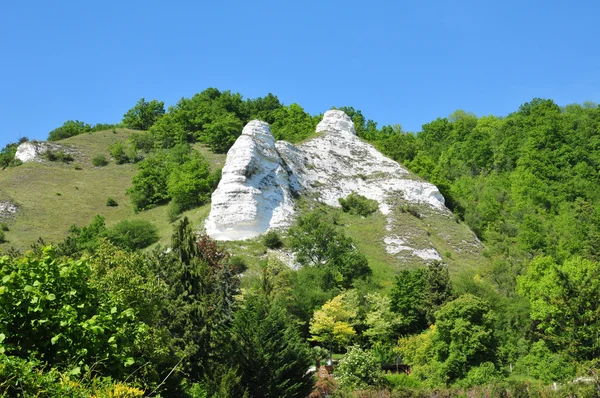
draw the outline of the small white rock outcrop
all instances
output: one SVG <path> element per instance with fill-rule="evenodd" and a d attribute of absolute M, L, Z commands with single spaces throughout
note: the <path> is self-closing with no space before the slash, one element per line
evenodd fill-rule
<path fill-rule="evenodd" d="M 40 161 L 42 155 L 46 152 L 50 150 L 63 150 L 64 148 L 58 144 L 54 144 L 46 142 L 34 141 L 29 141 L 20 144 L 17 148 L 15 155 L 15 159 L 19 160 L 24 163 L 35 161 Z"/>
<path fill-rule="evenodd" d="M 217 240 L 237 240 L 255 237 L 272 228 L 289 226 L 294 220 L 294 197 L 300 194 L 308 194 L 329 205 L 339 207 L 338 199 L 347 197 L 352 191 L 377 201 L 382 214 L 389 214 L 393 199 L 399 196 L 408 202 L 425 204 L 434 209 L 445 211 L 444 198 L 433 184 L 408 178 L 410 173 L 394 161 L 384 156 L 371 145 L 362 141 L 357 137 L 352 120 L 341 110 L 331 110 L 326 112 L 316 129 L 321 135 L 297 146 L 283 141 L 276 142 L 267 124 L 256 120 L 249 123 L 228 153 L 225 166 L 222 171 L 222 179 L 212 196 L 212 207 L 205 226 L 208 234 Z"/>

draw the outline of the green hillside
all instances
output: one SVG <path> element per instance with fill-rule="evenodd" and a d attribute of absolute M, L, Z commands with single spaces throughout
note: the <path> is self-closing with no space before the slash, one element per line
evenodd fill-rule
<path fill-rule="evenodd" d="M 151 395 L 182 397 L 382 397 L 498 396 L 597 397 L 600 384 L 600 106 L 589 103 L 560 107 L 551 100 L 535 99 L 505 117 L 478 116 L 462 111 L 430 122 L 414 135 L 396 126 L 379 126 L 352 107 L 341 107 L 354 122 L 357 135 L 411 171 L 410 178 L 429 180 L 439 187 L 451 212 L 442 212 L 398 198 L 387 217 L 376 211 L 377 203 L 357 194 L 339 209 L 322 205 L 309 198 L 298 198 L 298 217 L 290 228 L 250 240 L 220 243 L 196 233 L 211 209 L 209 201 L 227 152 L 249 119 L 267 120 L 276 138 L 298 143 L 312 138 L 320 115 L 309 115 L 299 104 L 284 105 L 273 95 L 252 99 L 210 88 L 165 110 L 163 102 L 139 100 L 118 125 L 91 125 L 71 120 L 50 133 L 51 140 L 64 148 L 40 163 L 13 162 L 15 143 L 0 151 L 0 200 L 19 205 L 17 214 L 0 221 L 0 250 L 0 395 L 102 397 Z M 139 231 L 152 235 L 142 222 L 123 224 L 123 220 L 151 222 L 158 230 L 156 240 L 137 240 Z M 335 357 L 333 375 L 308 371 L 312 365 Z M 39 245 L 24 253 L 39 237 L 57 246 Z M 409 255 L 433 249 L 442 257 Z M 106 166 L 96 166 L 99 154 L 110 160 Z M 157 243 L 168 245 L 171 250 L 150 250 Z M 390 250 L 389 238 L 397 240 L 398 251 Z M 383 373 L 383 369 L 411 371 L 398 374 Z M 106 206 L 110 196 L 119 206 Z"/>
<path fill-rule="evenodd" d="M 89 224 L 97 214 L 105 217 L 107 226 L 111 226 L 121 220 L 125 219 L 150 221 L 159 228 L 162 244 L 167 244 L 173 229 L 167 215 L 167 206 L 160 206 L 146 211 L 135 213 L 125 192 L 131 185 L 132 179 L 136 172 L 136 164 L 124 164 L 118 165 L 112 160 L 105 167 L 95 167 L 92 163 L 92 159 L 99 154 L 111 159 L 107 149 L 113 143 L 127 140 L 133 130 L 118 129 L 114 131 L 101 131 L 74 136 L 57 142 L 74 151 L 74 160 L 68 164 L 43 160 L 39 162 L 29 162 L 17 167 L 10 167 L 0 172 L 0 200 L 9 200 L 19 205 L 19 211 L 15 219 L 6 220 L 10 230 L 6 234 L 7 242 L 0 244 L 0 248 L 5 250 L 12 247 L 25 251 L 40 237 L 46 242 L 58 242 L 65 238 L 71 225 L 84 226 Z M 209 204 L 183 213 L 196 225 L 208 215 Z M 215 168 L 220 168 L 224 163 L 225 156 L 211 153 L 201 145 L 196 145 L 195 150 L 202 152 Z M 115 207 L 109 207 L 105 204 L 110 196 L 120 205 Z"/>

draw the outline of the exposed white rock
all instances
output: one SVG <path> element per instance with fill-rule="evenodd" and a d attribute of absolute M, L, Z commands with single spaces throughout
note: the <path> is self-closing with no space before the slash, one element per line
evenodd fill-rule
<path fill-rule="evenodd" d="M 292 187 L 293 183 L 288 172 L 283 166 L 275 145 L 275 140 L 267 123 L 255 120 L 246 125 L 241 135 L 228 152 L 220 183 L 212 196 L 211 211 L 205 226 L 210 237 L 221 240 L 238 240 L 250 238 L 260 235 L 268 229 L 286 225 L 294 213 Z"/>
<path fill-rule="evenodd" d="M 62 145 L 52 143 L 36 141 L 29 141 L 20 144 L 17 148 L 15 155 L 15 159 L 22 161 L 24 163 L 34 161 L 40 161 L 42 155 L 46 152 L 50 150 L 66 150 Z M 69 152 L 68 150 L 65 152 Z"/>
<path fill-rule="evenodd" d="M 399 253 L 403 251 L 408 251 L 412 252 L 413 248 L 405 245 L 406 242 L 401 238 L 397 236 L 390 236 L 384 238 L 384 242 L 386 245 L 386 251 L 390 254 L 394 255 Z"/>
<path fill-rule="evenodd" d="M 17 213 L 19 209 L 17 205 L 9 201 L 0 201 L 0 218 L 4 218 L 12 216 Z"/>
<path fill-rule="evenodd" d="M 413 255 L 427 261 L 431 261 L 436 260 L 441 261 L 442 259 L 441 255 L 435 249 L 431 248 L 432 249 L 413 250 Z"/>
<path fill-rule="evenodd" d="M 228 153 L 220 184 L 213 194 L 211 211 L 205 226 L 209 235 L 218 240 L 238 240 L 257 236 L 272 228 L 284 227 L 290 225 L 294 217 L 293 197 L 298 193 L 311 195 L 328 205 L 339 207 L 338 199 L 355 192 L 378 202 L 380 211 L 386 215 L 391 212 L 392 200 L 399 196 L 408 202 L 425 204 L 440 211 L 446 211 L 443 197 L 435 186 L 429 183 L 408 178 L 410 173 L 396 162 L 384 156 L 371 145 L 362 141 L 357 137 L 352 120 L 343 111 L 329 110 L 315 130 L 324 134 L 297 146 L 283 141 L 275 142 L 267 124 L 259 121 L 251 121 Z"/>

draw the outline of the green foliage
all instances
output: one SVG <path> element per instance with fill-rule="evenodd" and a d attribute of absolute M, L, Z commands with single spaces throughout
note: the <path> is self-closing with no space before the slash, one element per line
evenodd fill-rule
<path fill-rule="evenodd" d="M 142 98 L 140 98 L 134 107 L 125 113 L 122 122 L 127 128 L 139 130 L 147 130 L 159 119 L 165 114 L 164 103 L 156 100 L 153 100 L 149 102 Z"/>
<path fill-rule="evenodd" d="M 363 196 L 353 192 L 346 199 L 340 198 L 338 199 L 343 211 L 352 214 L 361 216 L 366 217 L 371 214 L 378 210 L 378 205 L 377 201 L 369 199 Z"/>
<path fill-rule="evenodd" d="M 103 167 L 107 165 L 108 165 L 108 161 L 104 155 L 96 155 L 92 160 L 92 164 L 97 167 Z"/>
<path fill-rule="evenodd" d="M 453 299 L 452 285 L 447 267 L 439 261 L 433 261 L 428 266 L 426 270 L 418 269 L 410 271 L 402 270 L 397 277 L 393 288 L 390 294 L 392 310 L 400 315 L 402 320 L 400 330 L 405 333 L 412 333 L 419 332 L 435 322 L 435 312 L 445 303 Z"/>
<path fill-rule="evenodd" d="M 230 113 L 227 113 L 216 118 L 211 122 L 205 125 L 203 133 L 204 137 L 204 140 L 215 153 L 225 153 L 233 144 L 242 131 L 243 127 L 242 121 L 234 114 Z"/>
<path fill-rule="evenodd" d="M 221 176 L 221 170 L 211 172 L 208 164 L 199 153 L 191 151 L 189 145 L 181 144 L 166 150 L 160 150 L 138 163 L 138 173 L 134 176 L 131 187 L 128 192 L 135 210 L 145 210 L 172 199 L 172 209 L 170 213 L 171 221 L 175 220 L 179 213 L 193 207 L 206 203 L 210 198 L 211 194 L 217 186 Z"/>
<path fill-rule="evenodd" d="M 292 143 L 296 143 L 314 135 L 316 126 L 320 118 L 312 116 L 305 112 L 303 108 L 299 105 L 294 103 L 288 106 L 281 107 L 274 111 L 274 121 L 271 126 L 271 130 L 276 139 L 281 140 L 285 140 Z"/>
<path fill-rule="evenodd" d="M 0 243 L 4 243 L 8 240 L 6 240 L 6 235 L 4 230 L 0 230 Z"/>
<path fill-rule="evenodd" d="M 597 357 L 600 347 L 597 332 L 600 325 L 600 263 L 580 258 L 574 258 L 567 260 L 561 264 L 557 264 L 551 257 L 539 257 L 531 261 L 527 269 L 527 273 L 519 279 L 519 292 L 530 299 L 531 307 L 531 319 L 540 335 L 553 351 L 565 350 L 567 354 L 579 359 L 591 359 Z"/>
<path fill-rule="evenodd" d="M 88 124 L 78 120 L 67 120 L 62 126 L 55 129 L 50 132 L 48 137 L 48 141 L 56 141 L 64 139 L 84 133 L 92 131 L 92 127 Z"/>
<path fill-rule="evenodd" d="M 78 227 L 76 225 L 72 225 L 69 231 L 69 235 L 61 242 L 57 246 L 57 252 L 61 254 L 61 255 L 70 256 L 84 252 L 93 252 L 100 242 L 100 239 L 107 236 L 108 230 L 106 227 L 104 217 L 97 215 L 94 219 L 88 226 Z"/>
<path fill-rule="evenodd" d="M 518 360 L 515 367 L 516 372 L 542 381 L 548 383 L 570 379 L 575 375 L 575 366 L 565 354 L 551 352 L 547 345 L 543 340 L 539 340 L 532 345 L 529 353 Z"/>
<path fill-rule="evenodd" d="M 399 328 L 404 324 L 402 317 L 391 311 L 391 301 L 390 297 L 377 293 L 368 293 L 365 297 L 367 305 L 367 311 L 364 322 L 365 327 L 364 334 L 369 340 L 373 346 L 386 347 L 396 342 L 397 333 Z"/>
<path fill-rule="evenodd" d="M 338 365 L 335 370 L 341 389 L 351 390 L 362 389 L 369 387 L 378 387 L 383 385 L 384 381 L 383 373 L 381 371 L 380 365 L 374 356 L 368 351 L 366 351 L 357 346 L 353 346 L 348 348 L 346 355 L 340 360 Z"/>
<path fill-rule="evenodd" d="M 233 333 L 236 345 L 236 356 L 242 383 L 247 390 L 250 397 L 306 397 L 312 389 L 313 383 L 312 376 L 306 371 L 312 362 L 308 345 L 302 338 L 283 307 L 277 304 L 270 304 L 264 298 L 256 297 L 247 297 L 241 309 L 237 312 L 233 328 Z"/>
<path fill-rule="evenodd" d="M 392 310 L 397 313 L 402 317 L 403 325 L 403 330 L 407 333 L 416 333 L 424 330 L 427 326 L 426 309 L 424 303 L 424 293 L 426 289 L 426 281 L 425 270 L 421 269 L 411 270 L 402 270 L 397 277 L 393 288 L 390 294 Z"/>
<path fill-rule="evenodd" d="M 334 344 L 338 349 L 348 344 L 355 336 L 356 332 L 353 325 L 358 314 L 356 308 L 353 308 L 350 298 L 347 294 L 342 293 L 325 303 L 320 310 L 315 311 L 310 323 L 311 340 L 318 342 L 325 343 L 327 347 Z"/>
<path fill-rule="evenodd" d="M 266 233 L 263 237 L 263 242 L 266 247 L 270 249 L 278 249 L 282 247 L 283 243 L 277 232 L 271 230 Z"/>
<path fill-rule="evenodd" d="M 15 155 L 18 147 L 20 144 L 28 141 L 27 137 L 23 137 L 16 143 L 10 143 L 0 150 L 0 169 L 4 169 L 11 166 L 17 166 L 21 164 L 20 160 L 15 159 Z"/>
<path fill-rule="evenodd" d="M 230 357 L 229 352 L 232 344 L 229 326 L 234 318 L 235 302 L 233 298 L 239 291 L 239 281 L 229 262 L 229 254 L 204 234 L 198 239 L 193 232 L 188 219 L 184 218 L 175 228 L 171 242 L 172 251 L 167 253 L 159 247 L 151 257 L 158 277 L 169 285 L 168 302 L 163 308 L 163 319 L 173 338 L 172 348 L 177 355 L 183 359 L 181 366 L 183 372 L 189 375 L 190 382 L 205 382 L 208 389 L 213 392 L 219 389 L 220 378 L 223 370 L 220 364 L 227 364 Z"/>
<path fill-rule="evenodd" d="M 130 250 L 143 249 L 157 242 L 159 238 L 157 228 L 147 220 L 123 220 L 107 231 L 107 238 L 116 245 Z"/>
<path fill-rule="evenodd" d="M 167 182 L 167 191 L 174 204 L 180 212 L 205 203 L 210 200 L 210 196 L 218 184 L 221 174 L 220 169 L 211 174 L 209 165 L 200 154 L 193 152 L 185 162 L 178 167 L 174 167 L 169 176 Z"/>
<path fill-rule="evenodd" d="M 106 206 L 111 207 L 117 207 L 118 205 L 118 204 L 113 198 L 109 197 L 106 202 Z"/>
<path fill-rule="evenodd" d="M 3 336 L 0 350 L 10 356 L 24 358 L 34 357 L 59 370 L 74 373 L 95 372 L 116 377 L 126 374 L 127 370 L 138 361 L 138 366 L 147 359 L 155 358 L 163 345 L 160 338 L 154 338 L 156 331 L 144 322 L 146 314 L 140 311 L 139 296 L 133 301 L 127 300 L 122 291 L 100 289 L 97 283 L 103 284 L 102 277 L 95 272 L 87 259 L 75 260 L 58 257 L 51 247 L 43 247 L 39 255 L 31 253 L 21 258 L 0 257 L 1 280 L 0 297 L 0 336 Z M 146 382 L 156 382 L 148 372 L 141 377 L 149 377 Z M 142 297 L 144 302 L 151 297 Z M 152 277 L 149 282 L 154 283 Z"/>
<path fill-rule="evenodd" d="M 366 257 L 357 251 L 351 239 L 333 225 L 334 221 L 321 209 L 310 211 L 310 212 L 298 218 L 295 226 L 289 230 L 291 248 L 295 251 L 298 261 L 304 266 L 316 266 L 325 268 L 331 276 L 329 280 L 341 286 L 349 287 L 354 280 L 367 277 L 371 274 Z"/>
<path fill-rule="evenodd" d="M 494 362 L 497 342 L 494 332 L 494 326 L 495 316 L 488 303 L 474 296 L 467 294 L 445 304 L 436 314 L 436 332 L 433 337 L 434 350 L 437 356 L 437 360 L 442 364 L 441 368 L 446 380 L 451 382 L 466 376 L 472 367 L 481 365 L 486 362 Z"/>
<path fill-rule="evenodd" d="M 68 153 L 64 151 L 60 151 L 48 150 L 43 154 L 46 159 L 47 160 L 53 162 L 57 161 L 58 162 L 69 163 L 74 160 L 74 159 L 71 154 Z"/>
<path fill-rule="evenodd" d="M 78 375 L 61 373 L 54 368 L 47 369 L 41 361 L 34 359 L 26 359 L 0 354 L 0 395 L 14 397 L 26 397 L 33 396 L 42 398 L 63 397 L 83 398 L 104 397 L 113 397 L 132 398 L 144 396 L 144 391 L 119 382 L 114 382 L 109 378 L 85 380 Z"/>
<path fill-rule="evenodd" d="M 0 222 L 0 230 L 3 231 L 9 231 L 9 228 L 7 224 L 3 222 Z"/>
<path fill-rule="evenodd" d="M 470 368 L 468 372 L 464 378 L 457 384 L 465 387 L 482 386 L 487 385 L 496 380 L 500 379 L 501 375 L 498 371 L 495 366 L 492 362 L 484 362 L 479 365 Z"/>
<path fill-rule="evenodd" d="M 109 153 L 115 161 L 116 164 L 135 163 L 138 159 L 138 157 L 134 147 L 120 141 L 110 144 L 107 149 Z"/>

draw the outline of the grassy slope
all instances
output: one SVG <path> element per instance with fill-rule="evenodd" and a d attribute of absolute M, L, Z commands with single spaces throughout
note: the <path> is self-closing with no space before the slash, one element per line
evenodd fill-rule
<path fill-rule="evenodd" d="M 167 216 L 167 206 L 161 206 L 135 215 L 126 192 L 136 171 L 136 166 L 131 164 L 117 165 L 113 162 L 104 167 L 94 167 L 90 159 L 102 153 L 108 158 L 107 146 L 114 142 L 125 140 L 133 131 L 118 129 L 115 133 L 108 131 L 85 134 L 58 142 L 77 149 L 74 162 L 69 164 L 55 163 L 28 163 L 21 166 L 0 171 L 0 200 L 9 199 L 20 205 L 20 211 L 15 220 L 9 222 L 10 231 L 6 233 L 7 243 L 0 245 L 3 250 L 12 246 L 24 250 L 39 237 L 43 237 L 46 242 L 58 242 L 66 236 L 71 225 L 83 226 L 89 224 L 97 213 L 104 216 L 109 226 L 123 219 L 141 219 L 150 221 L 158 227 L 162 244 L 168 243 L 172 228 Z M 210 206 L 206 205 L 185 213 L 195 226 L 208 215 Z M 198 151 L 210 154 L 209 161 L 220 168 L 226 156 L 211 154 L 204 148 L 197 146 Z M 119 203 L 119 207 L 106 207 L 106 201 L 109 196 Z M 76 165 L 82 169 L 77 171 Z"/>
<path fill-rule="evenodd" d="M 71 225 L 87 226 L 96 214 L 104 215 L 109 226 L 123 219 L 141 219 L 150 221 L 159 228 L 162 244 L 168 244 L 173 226 L 168 221 L 166 205 L 136 214 L 132 210 L 126 192 L 136 171 L 135 164 L 116 165 L 112 162 L 104 167 L 94 167 L 90 161 L 95 155 L 103 154 L 108 158 L 107 146 L 113 142 L 126 140 L 132 131 L 119 128 L 115 133 L 109 131 L 86 134 L 60 141 L 61 144 L 76 148 L 75 161 L 70 164 L 54 163 L 30 163 L 0 172 L 0 199 L 10 199 L 22 207 L 15 221 L 9 223 L 11 230 L 6 234 L 9 241 L 0 247 L 5 249 L 13 246 L 24 250 L 40 236 L 48 242 L 58 242 L 66 236 Z M 390 231 L 386 230 L 386 219 L 380 212 L 365 218 L 343 214 L 340 221 L 346 233 L 354 239 L 359 250 L 366 255 L 373 270 L 375 279 L 385 287 L 390 286 L 395 274 L 402 269 L 424 265 L 419 260 L 409 256 L 390 255 L 385 251 L 384 237 L 396 233 L 410 236 L 409 246 L 416 248 L 435 247 L 449 265 L 452 272 L 462 269 L 476 270 L 483 256 L 467 242 L 472 242 L 473 234 L 465 225 L 456 223 L 453 217 L 430 212 L 423 208 L 419 209 L 422 219 L 400 210 L 403 205 L 401 198 L 394 210 L 394 222 Z M 234 254 L 242 255 L 251 267 L 256 270 L 259 259 L 266 257 L 266 249 L 259 239 L 241 242 L 230 242 L 226 244 Z M 204 155 L 213 168 L 224 166 L 226 155 L 214 154 L 199 143 L 193 147 Z M 210 204 L 184 213 L 196 227 L 208 216 Z M 119 207 L 106 207 L 106 201 L 109 196 L 119 203 Z"/>

